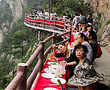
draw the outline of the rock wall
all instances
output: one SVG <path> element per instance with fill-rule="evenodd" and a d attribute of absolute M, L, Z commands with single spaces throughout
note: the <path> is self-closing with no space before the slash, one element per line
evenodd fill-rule
<path fill-rule="evenodd" d="M 0 27 L 0 42 L 2 42 L 3 36 L 3 34 L 1 33 L 6 32 L 12 29 L 12 27 L 13 23 L 17 21 L 22 17 L 23 13 L 24 7 L 27 7 L 27 0 L 4 0 L 3 2 L 7 4 L 4 4 L 0 7 L 8 8 L 9 8 L 9 9 L 12 13 L 9 14 L 7 11 L 2 12 L 5 13 L 2 15 L 5 15 L 3 18 L 5 18 L 6 14 L 7 16 L 8 15 L 13 18 L 12 19 L 11 21 L 8 19 L 2 21 Z"/>
<path fill-rule="evenodd" d="M 13 18 L 13 22 L 17 21 L 18 20 L 22 17 L 24 7 L 28 6 L 27 5 L 27 0 L 7 0 L 7 2 L 9 5 L 11 9 Z"/>
<path fill-rule="evenodd" d="M 94 16 L 101 19 L 101 20 L 98 21 L 101 27 L 98 28 L 98 33 L 97 33 L 100 38 L 102 41 L 102 45 L 105 46 L 109 47 L 110 49 L 110 0 L 85 0 L 85 2 L 90 3 L 94 10 Z M 99 16 L 100 14 L 100 18 Z"/>

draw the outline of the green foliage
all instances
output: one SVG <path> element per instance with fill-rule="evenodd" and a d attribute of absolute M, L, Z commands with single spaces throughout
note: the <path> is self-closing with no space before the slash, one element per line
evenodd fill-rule
<path fill-rule="evenodd" d="M 9 77 L 8 76 L 9 72 L 14 68 L 14 63 L 16 62 L 12 61 L 9 61 L 11 58 L 12 57 L 6 54 L 2 54 L 0 57 L 0 86 L 1 88 L 5 88 L 10 81 Z"/>
<path fill-rule="evenodd" d="M 11 22 L 12 20 L 12 14 L 11 10 L 9 6 L 10 5 L 5 2 L 7 1 L 2 0 L 0 3 L 0 26 L 1 28 L 1 23 L 8 21 Z"/>
<path fill-rule="evenodd" d="M 30 52 L 26 58 L 24 58 L 27 53 L 27 52 L 31 46 L 32 48 L 33 46 L 33 44 L 37 42 L 36 39 L 35 34 L 32 29 L 31 29 L 27 27 L 25 27 L 23 19 L 19 20 L 18 22 L 14 23 L 14 24 L 11 31 L 6 33 L 2 33 L 4 34 L 3 37 L 4 35 L 3 40 L 3 42 L 1 46 L 0 53 L 1 51 L 0 55 L 5 54 L 8 56 L 12 56 L 11 57 L 13 56 L 12 60 L 14 60 L 13 64 L 12 62 L 11 65 L 8 67 L 4 67 L 7 66 L 0 62 L 1 63 L 0 67 L 1 65 L 0 70 L 1 72 L 0 73 L 4 76 L 9 75 L 8 74 L 9 72 L 8 68 L 9 69 L 11 70 L 9 71 L 13 70 L 14 70 L 14 66 L 18 64 L 16 63 L 22 62 L 26 62 L 26 59 L 27 61 L 34 50 L 32 49 L 33 50 L 31 53 Z M 8 84 L 10 80 L 10 77 L 5 77 L 7 78 L 1 77 L 1 80 L 6 80 L 4 81 L 9 80 L 9 81 L 7 81 L 6 85 Z M 9 63 L 6 65 L 10 64 L 9 59 L 11 62 L 10 58 L 5 59 L 4 57 L 4 60 L 1 60 L 5 63 Z M 2 74 L 3 70 L 7 72 L 6 75 L 4 74 L 6 73 L 3 73 Z M 3 84 L 4 83 L 0 82 L 0 88 Z M 2 70 L 1 70 L 2 68 L 7 68 Z M 1 88 L 7 87 L 5 86 Z"/>
<path fill-rule="evenodd" d="M 91 8 L 90 4 L 86 3 L 85 5 L 84 0 L 53 0 L 53 10 L 59 15 L 64 15 L 62 14 L 67 13 L 71 15 L 71 16 L 75 14 L 74 13 L 78 12 L 77 13 L 83 12 L 85 14 L 92 13 L 92 6 Z"/>
<path fill-rule="evenodd" d="M 103 20 L 103 17 L 101 13 L 98 13 L 98 28 L 101 28 Z"/>
<path fill-rule="evenodd" d="M 14 67 L 18 64 L 16 63 L 22 62 L 26 62 L 32 54 L 37 47 L 36 44 L 37 46 L 38 41 L 36 39 L 35 31 L 32 29 L 25 26 L 24 23 L 25 13 L 29 13 L 34 10 L 32 9 L 35 8 L 36 8 L 38 3 L 36 0 L 28 0 L 28 4 L 27 6 L 29 7 L 24 7 L 23 14 L 22 18 L 18 21 L 13 23 L 13 25 L 11 29 L 12 30 L 6 31 L 8 32 L 3 32 L 3 42 L 1 43 L 0 52 L 0 90 L 4 89 L 9 83 L 10 81 L 13 77 L 11 77 L 7 74 L 10 74 L 8 73 L 14 70 Z M 0 24 L 7 21 L 11 23 L 13 19 L 11 10 L 9 7 L 9 5 L 4 1 L 6 0 L 2 0 L 0 3 Z M 40 6 L 44 0 L 39 0 L 40 2 Z M 36 61 L 37 63 L 37 60 Z"/>
<path fill-rule="evenodd" d="M 30 45 L 33 41 L 33 38 L 35 41 L 35 37 L 32 37 L 36 35 L 33 33 L 33 30 L 31 30 L 27 27 L 25 27 L 23 22 L 24 22 L 22 19 L 18 21 L 19 22 L 14 23 L 13 28 L 10 33 L 9 31 L 8 34 L 4 33 L 4 39 L 2 45 L 4 51 L 15 56 L 17 58 L 21 58 L 23 56 L 22 53 L 25 55 L 26 52 Z"/>
<path fill-rule="evenodd" d="M 27 13 L 33 12 L 34 8 L 35 9 L 39 10 L 37 9 L 43 9 L 45 4 L 48 0 L 36 0 L 38 1 L 34 0 L 28 0 L 28 7 L 24 9 L 26 10 L 23 10 Z"/>
<path fill-rule="evenodd" d="M 110 18 L 106 23 L 106 25 L 110 24 Z"/>

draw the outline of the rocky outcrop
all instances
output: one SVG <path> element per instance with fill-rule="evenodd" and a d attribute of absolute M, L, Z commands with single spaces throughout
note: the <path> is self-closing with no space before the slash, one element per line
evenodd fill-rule
<path fill-rule="evenodd" d="M 102 48 L 103 53 L 101 58 L 96 59 L 96 70 L 99 72 L 104 74 L 104 81 L 100 82 L 105 84 L 109 86 L 110 86 L 110 71 L 109 73 L 110 67 L 109 67 L 110 65 L 107 63 L 109 62 L 110 54 L 110 0 L 85 0 L 85 2 L 88 2 L 93 6 L 94 12 L 95 17 L 98 18 L 98 22 L 100 27 L 98 27 L 98 33 L 97 33 L 101 40 L 101 45 L 105 46 L 103 47 Z"/>
<path fill-rule="evenodd" d="M 8 10 L 4 8 L 8 8 L 9 11 L 10 9 L 11 14 L 10 12 L 10 15 L 8 11 L 0 12 L 5 14 L 2 15 L 5 15 L 1 18 L 4 18 L 4 20 L 2 20 L 0 27 L 0 42 L 2 42 L 2 38 L 3 38 L 2 32 L 6 32 L 12 29 L 13 23 L 17 21 L 22 17 L 24 8 L 28 7 L 27 6 L 27 0 L 5 0 L 1 2 L 2 4 L 1 8 L 2 7 L 5 7 L 2 9 L 6 10 Z M 7 14 L 9 18 L 10 16 L 10 18 L 7 19 L 6 17 L 6 20 L 5 17 Z M 11 18 L 12 20 L 9 19 Z"/>
<path fill-rule="evenodd" d="M 19 20 L 22 16 L 24 7 L 28 6 L 27 5 L 27 1 L 25 0 L 7 0 L 7 4 L 8 3 L 10 7 L 12 12 L 13 20 L 15 21 Z"/>
<path fill-rule="evenodd" d="M 98 31 L 98 33 L 97 33 L 99 37 L 102 41 L 103 46 L 106 46 L 110 48 L 110 0 L 86 0 L 84 1 L 90 3 L 94 10 L 94 16 L 98 18 L 99 25 L 97 26 L 99 26 Z"/>

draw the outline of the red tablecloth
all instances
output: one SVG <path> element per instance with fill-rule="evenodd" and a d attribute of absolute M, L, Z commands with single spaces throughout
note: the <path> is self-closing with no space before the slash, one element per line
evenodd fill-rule
<path fill-rule="evenodd" d="M 34 90 L 43 90 L 45 88 L 51 87 L 55 88 L 59 90 L 61 90 L 60 85 L 56 85 L 55 83 L 52 83 L 50 79 L 45 78 L 41 76 L 42 73 L 44 73 L 44 69 L 47 68 L 48 68 L 49 64 L 48 66 L 48 62 L 52 62 L 52 60 L 47 60 L 44 66 L 43 67 L 42 71 L 40 73 L 40 76 L 37 82 L 36 83 Z M 63 58 L 58 58 L 59 61 L 63 61 L 65 59 Z M 66 84 L 63 84 L 63 88 L 66 88 Z M 64 78 L 65 80 L 65 75 L 61 78 Z M 52 84 L 53 84 L 53 85 L 52 86 Z"/>

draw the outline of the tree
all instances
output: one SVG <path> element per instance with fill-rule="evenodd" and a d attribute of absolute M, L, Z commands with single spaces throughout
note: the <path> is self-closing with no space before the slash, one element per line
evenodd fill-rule
<path fill-rule="evenodd" d="M 93 10 L 91 8 L 89 4 L 85 3 L 84 4 L 84 0 L 52 0 L 53 2 L 53 8 L 55 12 L 59 15 L 64 15 L 62 14 L 67 13 L 71 15 L 72 15 L 77 12 L 78 13 L 83 12 L 85 14 L 89 13 L 89 12 Z M 90 9 L 91 9 L 91 10 L 90 10 Z"/>
<path fill-rule="evenodd" d="M 0 88 L 4 88 L 5 88 L 10 81 L 9 76 L 8 77 L 9 72 L 13 69 L 15 64 L 14 63 L 16 62 L 12 61 L 12 57 L 10 55 L 3 53 L 4 54 L 0 55 Z M 0 90 L 1 90 L 2 89 L 0 89 Z"/>
<path fill-rule="evenodd" d="M 9 6 L 9 4 L 7 4 L 5 0 L 2 0 L 0 3 L 0 28 L 3 26 L 1 26 L 3 22 L 8 22 L 6 21 L 10 22 L 14 19 L 12 19 L 12 14 L 11 10 Z"/>

